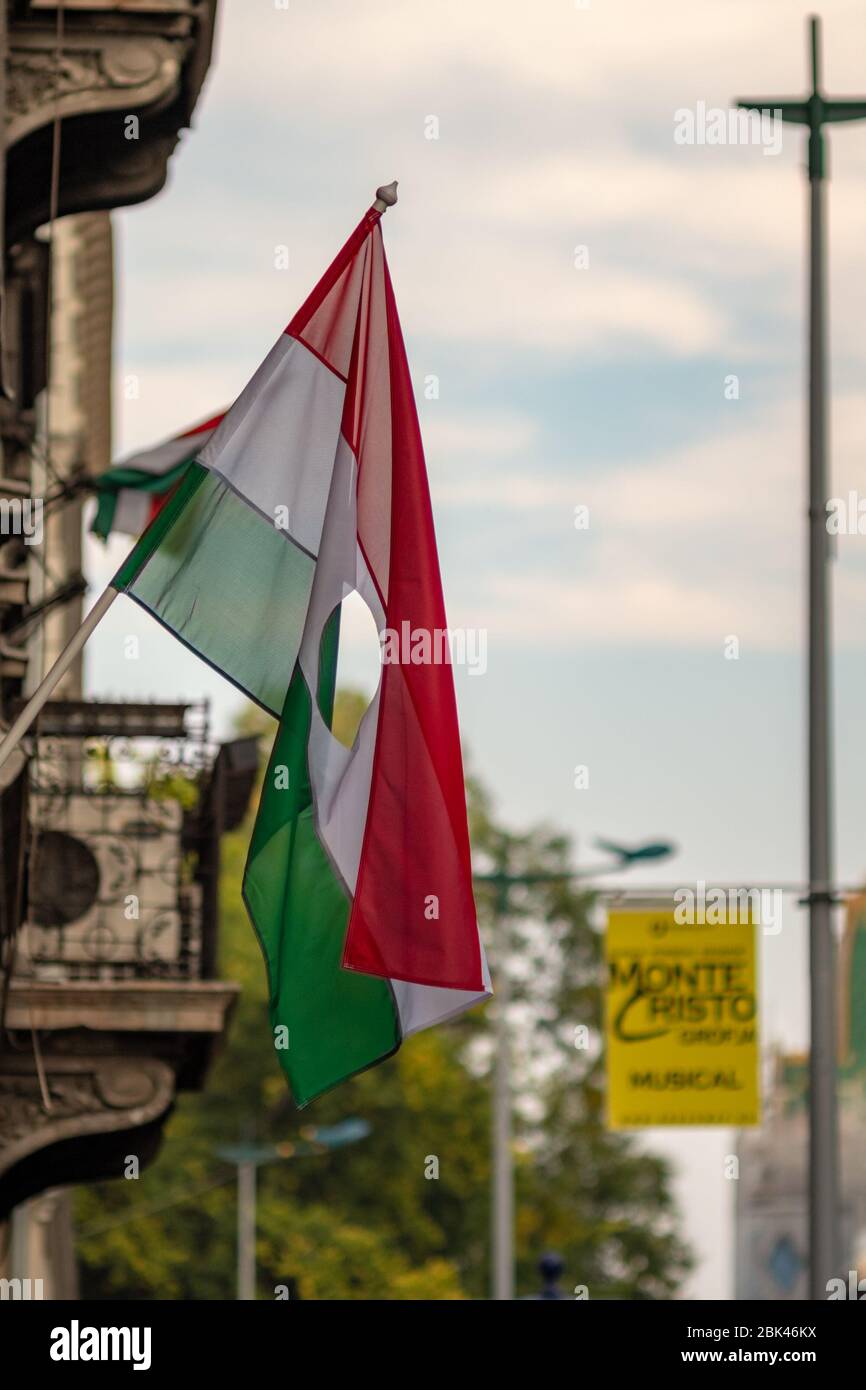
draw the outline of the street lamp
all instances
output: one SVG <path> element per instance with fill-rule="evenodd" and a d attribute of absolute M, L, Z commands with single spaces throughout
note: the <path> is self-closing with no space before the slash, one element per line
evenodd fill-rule
<path fill-rule="evenodd" d="M 216 1148 L 217 1156 L 237 1166 L 237 1300 L 252 1302 L 255 1298 L 255 1249 L 257 1169 L 261 1165 L 281 1160 L 324 1153 L 361 1140 L 372 1132 L 369 1123 L 362 1118 L 352 1117 L 332 1126 L 307 1126 L 302 1129 L 298 1140 L 285 1141 L 275 1145 L 265 1145 L 252 1142 L 221 1145 Z"/>
<path fill-rule="evenodd" d="M 492 1267 L 491 1271 L 492 1299 L 499 1301 L 514 1299 L 514 1182 L 512 1144 L 512 1113 L 510 1043 L 507 1021 L 510 987 L 507 965 L 509 949 L 509 890 L 516 885 L 526 886 L 546 882 L 573 882 L 629 868 L 633 863 L 666 858 L 675 853 L 675 846 L 668 842 L 648 842 L 628 849 L 612 842 L 599 841 L 598 846 L 618 856 L 614 864 L 561 873 L 536 872 L 513 874 L 508 871 L 507 854 L 503 849 L 494 871 L 474 874 L 475 881 L 489 883 L 494 889 L 493 925 L 496 948 L 500 948 L 493 1009 L 495 1050 L 492 1119 L 493 1178 L 491 1212 Z"/>

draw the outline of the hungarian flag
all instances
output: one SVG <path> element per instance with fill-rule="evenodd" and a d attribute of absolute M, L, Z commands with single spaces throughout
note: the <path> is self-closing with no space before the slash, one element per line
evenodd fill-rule
<path fill-rule="evenodd" d="M 425 466 L 409 371 L 381 234 L 379 211 L 369 210 L 112 581 L 279 721 L 245 870 L 244 897 L 267 963 L 274 1044 L 298 1105 L 395 1052 L 405 1036 L 458 1014 L 490 994 L 490 981 L 475 918 L 461 756 L 446 623 Z M 331 734 L 341 600 L 354 590 L 367 602 L 380 633 L 420 635 L 418 642 L 388 642 L 400 659 L 383 661 L 379 687 L 350 750 Z"/>
<path fill-rule="evenodd" d="M 97 509 L 90 530 L 105 541 L 114 532 L 138 537 L 143 532 L 182 478 L 188 466 L 209 439 L 224 417 L 220 414 L 163 443 L 135 454 L 115 465 L 99 476 L 96 481 Z"/>

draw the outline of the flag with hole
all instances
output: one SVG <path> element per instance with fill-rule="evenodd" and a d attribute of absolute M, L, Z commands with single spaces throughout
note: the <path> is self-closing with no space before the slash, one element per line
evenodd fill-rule
<path fill-rule="evenodd" d="M 265 955 L 276 1053 L 300 1105 L 395 1052 L 406 1035 L 456 1016 L 491 993 L 473 900 L 462 763 L 448 643 L 436 639 L 447 630 L 425 464 L 406 355 L 376 209 L 369 210 L 157 515 L 113 581 L 186 644 L 279 720 L 245 870 L 244 897 Z M 380 632 L 421 634 L 381 664 L 379 686 L 349 750 L 331 732 L 341 602 L 353 590 L 367 603 Z"/>

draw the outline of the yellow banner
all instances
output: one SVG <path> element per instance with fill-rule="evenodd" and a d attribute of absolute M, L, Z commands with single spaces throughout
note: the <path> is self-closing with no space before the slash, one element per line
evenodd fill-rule
<path fill-rule="evenodd" d="M 674 1125 L 745 1126 L 760 1123 L 760 1105 L 755 928 L 752 920 L 738 921 L 733 911 L 730 921 L 678 923 L 673 906 L 612 911 L 608 918 L 606 948 L 608 971 L 606 1019 L 608 1122 L 612 1129 Z"/>

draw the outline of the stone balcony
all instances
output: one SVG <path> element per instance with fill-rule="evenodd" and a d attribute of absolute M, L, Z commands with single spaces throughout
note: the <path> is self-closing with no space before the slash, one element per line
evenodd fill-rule
<path fill-rule="evenodd" d="M 220 835 L 243 819 L 257 772 L 256 740 L 210 743 L 204 706 L 107 704 L 67 700 L 48 704 L 37 722 L 26 779 L 27 830 L 22 848 L 28 873 L 21 923 L 5 953 L 11 968 L 0 1003 L 0 1220 L 20 1201 L 53 1186 L 121 1175 L 126 1155 L 135 1154 L 143 1168 L 157 1151 L 163 1125 L 178 1092 L 201 1087 L 239 991 L 235 984 L 215 979 Z"/>

